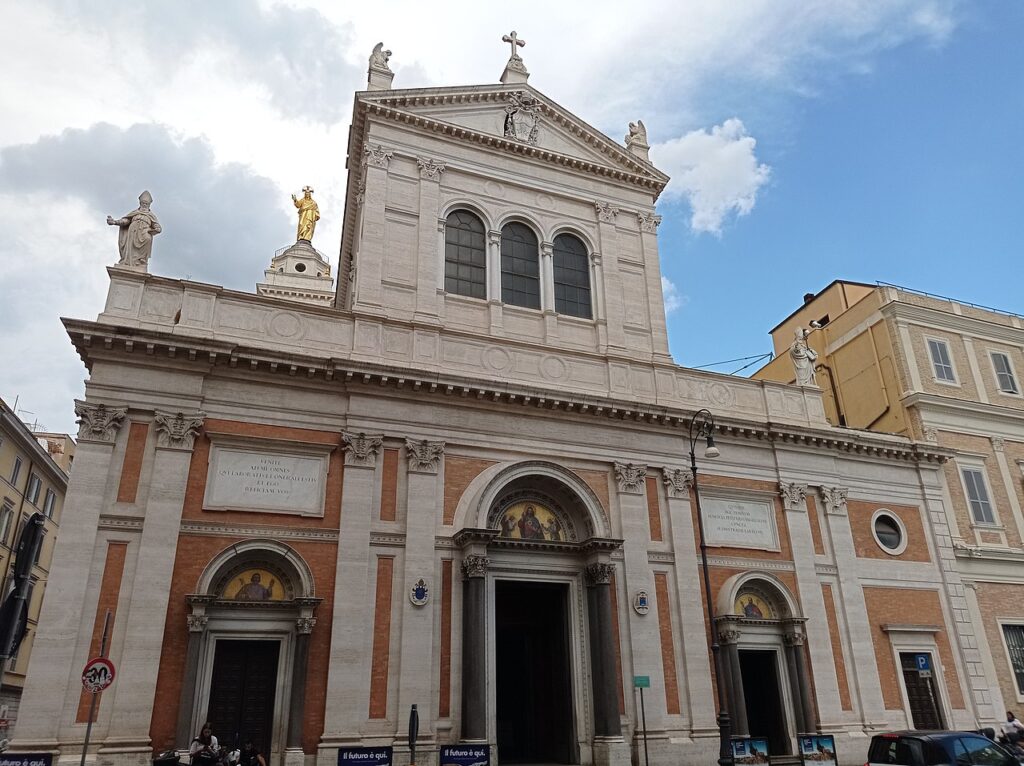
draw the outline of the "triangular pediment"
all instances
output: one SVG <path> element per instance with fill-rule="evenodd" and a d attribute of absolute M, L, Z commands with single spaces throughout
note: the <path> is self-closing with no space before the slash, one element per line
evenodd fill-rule
<path fill-rule="evenodd" d="M 463 138 L 475 139 L 488 145 L 553 160 L 580 168 L 630 177 L 660 191 L 668 181 L 668 177 L 618 143 L 578 118 L 530 86 L 518 84 L 459 88 L 439 88 L 359 93 L 357 101 L 376 114 L 408 123 L 420 124 L 433 131 L 441 130 Z"/>

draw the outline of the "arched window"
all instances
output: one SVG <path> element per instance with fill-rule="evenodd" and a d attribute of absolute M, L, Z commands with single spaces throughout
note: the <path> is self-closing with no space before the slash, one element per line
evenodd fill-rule
<path fill-rule="evenodd" d="M 539 254 L 537 237 L 529 227 L 520 223 L 508 223 L 501 231 L 501 279 L 502 301 L 509 304 L 540 309 Z"/>
<path fill-rule="evenodd" d="M 484 226 L 478 217 L 466 211 L 460 210 L 453 212 L 447 217 L 445 227 L 445 291 L 452 293 L 486 300 L 486 247 Z"/>
<path fill-rule="evenodd" d="M 565 233 L 556 237 L 553 244 L 553 265 L 555 308 L 557 313 L 590 319 L 592 315 L 588 254 L 585 245 L 576 237 Z"/>

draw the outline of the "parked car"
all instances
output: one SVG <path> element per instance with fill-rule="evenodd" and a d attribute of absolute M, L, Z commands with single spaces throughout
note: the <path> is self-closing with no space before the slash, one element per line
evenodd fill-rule
<path fill-rule="evenodd" d="M 898 731 L 872 736 L 866 766 L 1019 766 L 1018 758 L 996 742 L 976 732 L 956 731 Z"/>

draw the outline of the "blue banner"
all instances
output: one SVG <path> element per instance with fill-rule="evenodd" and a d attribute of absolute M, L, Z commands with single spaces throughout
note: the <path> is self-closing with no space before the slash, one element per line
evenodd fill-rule
<path fill-rule="evenodd" d="M 354 747 L 340 748 L 338 752 L 338 766 L 352 764 L 366 764 L 376 766 L 393 766 L 393 750 L 391 746 L 385 747 Z"/>
<path fill-rule="evenodd" d="M 5 753 L 0 755 L 0 766 L 52 766 L 53 760 L 53 755 L 49 753 Z"/>
<path fill-rule="evenodd" d="M 444 746 L 440 749 L 439 766 L 490 766 L 490 746 L 486 744 L 473 745 L 467 744 L 465 745 L 458 745 Z"/>

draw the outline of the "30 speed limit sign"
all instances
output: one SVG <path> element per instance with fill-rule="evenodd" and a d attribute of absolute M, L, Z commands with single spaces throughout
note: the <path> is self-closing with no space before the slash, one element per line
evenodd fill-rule
<path fill-rule="evenodd" d="M 82 683 L 85 691 L 96 693 L 104 690 L 110 686 L 115 676 L 115 667 L 106 657 L 97 657 L 90 660 L 86 665 L 82 674 Z"/>

